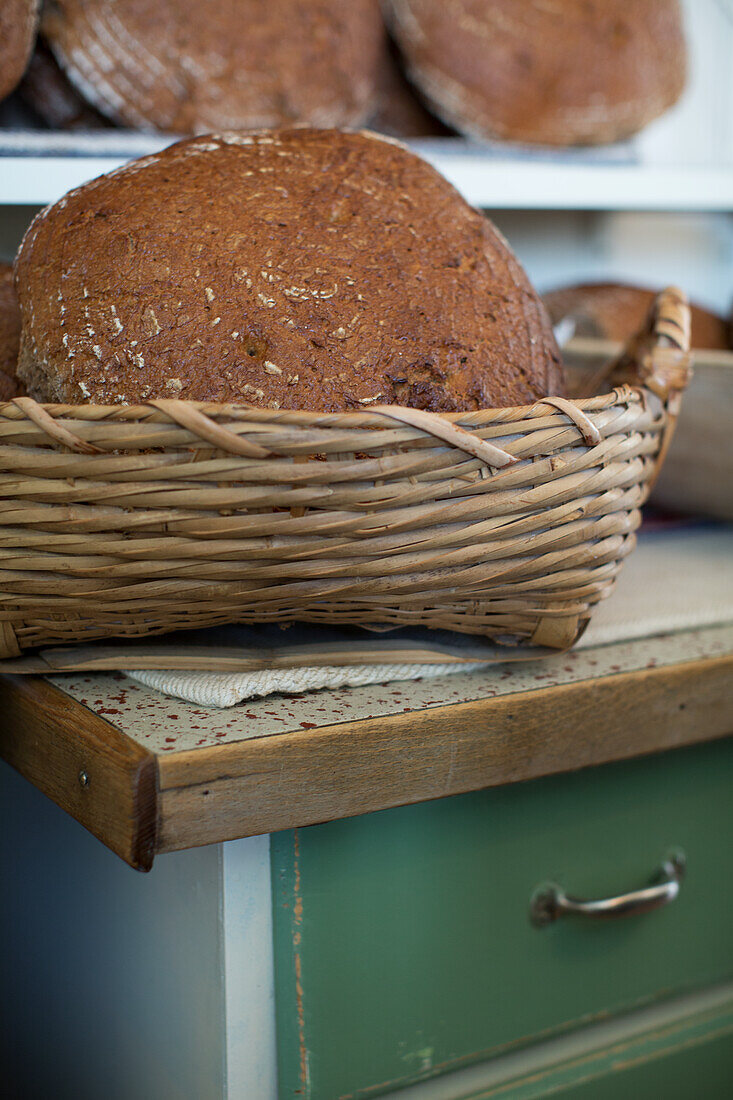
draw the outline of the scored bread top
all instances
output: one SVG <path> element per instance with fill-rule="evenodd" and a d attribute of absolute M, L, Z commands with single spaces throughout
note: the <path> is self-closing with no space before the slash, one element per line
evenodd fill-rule
<path fill-rule="evenodd" d="M 22 77 L 31 54 L 36 35 L 40 0 L 0 0 L 0 100 L 12 92 Z"/>
<path fill-rule="evenodd" d="M 640 330 L 657 293 L 651 289 L 616 283 L 585 283 L 556 289 L 542 296 L 554 326 L 567 317 L 574 321 L 574 334 L 624 342 Z M 728 327 L 722 317 L 695 304 L 691 304 L 691 344 L 692 348 L 724 350 L 730 346 Z"/>
<path fill-rule="evenodd" d="M 366 133 L 297 129 L 290 131 L 211 135 L 184 141 L 80 187 L 34 219 L 15 262 L 23 325 L 19 373 L 34 397 L 59 402 L 134 403 L 152 397 L 244 402 L 261 407 L 334 411 L 390 402 L 443 412 L 528 403 L 563 388 L 559 357 L 544 306 L 502 236 L 427 163 L 394 141 Z"/>
<path fill-rule="evenodd" d="M 361 124 L 372 114 L 378 63 L 384 46 L 384 28 L 377 0 L 205 0 L 56 0 L 44 13 L 42 30 L 66 74 L 92 104 L 115 121 L 131 127 L 187 134 L 213 129 L 303 124 L 330 126 Z"/>
<path fill-rule="evenodd" d="M 421 0 L 384 0 L 393 30 L 406 59 L 410 75 L 441 117 L 462 132 L 481 137 L 560 146 L 610 142 L 635 132 L 676 102 L 685 84 L 685 48 L 679 0 Z"/>

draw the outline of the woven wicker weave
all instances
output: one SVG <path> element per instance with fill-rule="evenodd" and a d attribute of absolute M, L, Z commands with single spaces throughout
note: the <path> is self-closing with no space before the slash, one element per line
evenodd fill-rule
<path fill-rule="evenodd" d="M 41 645 L 134 636 L 233 622 L 295 621 L 441 627 L 490 637 L 501 643 L 569 647 L 584 629 L 594 604 L 609 593 L 622 561 L 633 547 L 640 509 L 672 430 L 680 397 L 689 377 L 689 317 L 683 295 L 674 289 L 661 294 L 644 333 L 613 370 L 614 391 L 582 400 L 548 399 L 533 406 L 439 416 L 394 406 L 341 414 L 276 411 L 160 400 L 141 407 L 45 406 L 23 397 L 0 406 L 0 657 Z"/>

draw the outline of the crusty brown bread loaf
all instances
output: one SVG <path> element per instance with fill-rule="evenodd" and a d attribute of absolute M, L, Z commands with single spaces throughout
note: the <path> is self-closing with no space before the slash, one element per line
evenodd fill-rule
<path fill-rule="evenodd" d="M 685 82 L 685 48 L 678 0 L 423 0 L 384 0 L 393 31 L 407 59 L 410 74 L 442 118 L 461 131 L 477 137 L 561 146 L 610 142 L 636 132 L 678 100 Z"/>
<path fill-rule="evenodd" d="M 377 68 L 384 45 L 384 30 L 377 0 L 206 0 L 86 0 L 56 0 L 44 14 L 43 31 L 62 68 L 91 103 L 115 121 L 132 127 L 190 134 L 216 128 L 243 128 L 301 124 L 332 126 L 362 124 L 373 111 Z"/>
<path fill-rule="evenodd" d="M 179 143 L 81 187 L 35 218 L 15 261 L 23 324 L 19 372 L 34 397 L 61 402 L 133 403 L 154 396 L 251 403 L 259 407 L 335 411 L 391 402 L 434 410 L 466 410 L 495 405 L 524 404 L 562 388 L 559 356 L 544 307 L 503 238 L 428 164 L 396 142 L 372 134 L 300 128 L 290 131 L 211 135 Z"/>
<path fill-rule="evenodd" d="M 31 54 L 36 34 L 39 8 L 39 0 L 0 0 L 0 100 L 9 94 L 18 84 L 24 72 Z"/>
<path fill-rule="evenodd" d="M 575 334 L 625 342 L 641 328 L 657 292 L 650 289 L 616 283 L 587 283 L 557 289 L 542 296 L 554 325 L 567 318 L 573 319 Z M 723 318 L 699 306 L 691 304 L 691 344 L 692 348 L 725 349 L 729 348 L 727 327 Z"/>
<path fill-rule="evenodd" d="M 0 401 L 6 401 L 19 394 L 21 389 L 16 376 L 16 371 L 20 339 L 20 313 L 14 287 L 12 266 L 0 262 Z"/>

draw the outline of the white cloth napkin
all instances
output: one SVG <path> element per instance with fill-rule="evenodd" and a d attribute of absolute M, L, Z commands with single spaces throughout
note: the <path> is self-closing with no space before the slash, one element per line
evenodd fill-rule
<path fill-rule="evenodd" d="M 733 621 L 733 526 L 702 525 L 689 528 L 644 532 L 635 550 L 623 566 L 614 593 L 597 607 L 587 631 L 575 648 L 585 648 Z M 484 668 L 488 662 L 438 664 L 394 664 L 269 670 L 246 673 L 135 671 L 128 673 L 132 678 L 163 693 L 201 705 L 229 707 L 247 699 L 282 692 L 299 693 L 312 690 L 432 677 Z"/>

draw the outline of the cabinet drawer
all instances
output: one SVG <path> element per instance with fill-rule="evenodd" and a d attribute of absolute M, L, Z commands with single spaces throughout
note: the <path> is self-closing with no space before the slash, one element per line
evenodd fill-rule
<path fill-rule="evenodd" d="M 708 1100 L 730 1100 L 733 1059 L 733 1035 L 727 1032 L 676 1052 L 668 1052 L 659 1058 L 635 1064 L 615 1066 L 601 1077 L 594 1077 L 549 1093 L 535 1092 L 530 1086 L 521 1093 L 505 1093 L 501 1100 L 530 1100 L 543 1095 L 552 1095 L 554 1100 L 622 1100 L 626 1098 L 662 1098 L 666 1100 L 689 1100 L 696 1097 Z M 481 1100 L 492 1100 L 490 1093 L 482 1096 Z"/>
<path fill-rule="evenodd" d="M 731 811 L 733 741 L 729 740 L 634 761 L 277 834 L 272 841 L 280 1095 L 328 1100 L 369 1096 L 488 1057 L 508 1047 L 733 973 Z M 600 897 L 644 886 L 669 849 L 683 849 L 688 868 L 678 899 L 649 914 L 605 921 L 567 916 L 540 930 L 529 923 L 529 900 L 536 886 L 551 879 L 578 896 Z"/>

